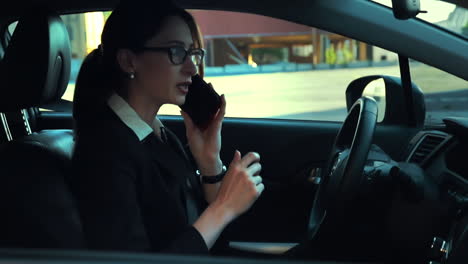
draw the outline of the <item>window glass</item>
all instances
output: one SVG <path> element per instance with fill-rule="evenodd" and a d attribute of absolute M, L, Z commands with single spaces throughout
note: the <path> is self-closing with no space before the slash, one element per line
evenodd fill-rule
<path fill-rule="evenodd" d="M 341 121 L 346 117 L 347 112 L 346 108 L 345 91 L 348 84 L 355 79 L 363 76 L 375 74 L 399 75 L 398 59 L 396 54 L 340 35 L 307 26 L 258 15 L 220 11 L 193 10 L 192 13 L 199 24 L 203 34 L 207 55 L 205 59 L 207 81 L 212 83 L 217 91 L 226 95 L 228 106 L 226 116 L 233 117 L 245 117 Z M 168 106 L 163 110 L 175 114 L 179 113 L 178 107 Z"/>
<path fill-rule="evenodd" d="M 454 3 L 448 3 L 451 1 L 430 0 L 420 0 L 420 9 L 424 11 L 415 16 L 419 19 L 423 20 L 432 24 L 438 27 L 441 27 L 454 33 L 458 34 L 463 37 L 468 38 L 468 9 L 462 7 L 461 4 L 457 5 L 456 1 L 452 1 Z M 391 8 L 392 6 L 392 0 L 371 0 L 373 1 Z"/>
<path fill-rule="evenodd" d="M 397 55 L 393 53 L 350 38 L 315 28 L 259 15 L 222 11 L 190 10 L 202 30 L 206 52 L 205 61 L 205 79 L 213 84 L 218 93 L 225 94 L 228 105 L 226 117 L 245 117 L 314 120 L 343 121 L 346 115 L 345 91 L 348 84 L 355 79 L 367 75 L 382 74 L 399 76 L 399 71 Z M 72 66 L 69 86 L 62 99 L 72 100 L 76 78 L 81 64 L 86 55 L 98 46 L 103 25 L 110 12 L 95 12 L 91 13 L 67 15 L 62 16 L 69 32 L 72 48 Z M 179 114 L 179 107 L 167 105 L 161 108 L 159 114 Z"/>
<path fill-rule="evenodd" d="M 74 89 L 77 76 L 82 62 L 86 55 L 96 48 L 97 48 L 101 41 L 100 40 L 102 31 L 105 21 L 111 12 L 87 12 L 89 13 L 64 15 L 61 17 L 65 24 L 68 30 L 72 49 L 71 52 L 72 57 L 71 72 L 69 85 L 62 98 L 69 101 L 73 100 Z"/>
<path fill-rule="evenodd" d="M 410 63 L 411 75 L 412 81 L 421 88 L 424 93 L 426 108 L 426 117 L 425 122 L 428 124 L 437 124 L 442 123 L 442 119 L 447 116 L 468 117 L 468 81 L 462 79 L 446 72 L 416 61 L 411 61 Z"/>

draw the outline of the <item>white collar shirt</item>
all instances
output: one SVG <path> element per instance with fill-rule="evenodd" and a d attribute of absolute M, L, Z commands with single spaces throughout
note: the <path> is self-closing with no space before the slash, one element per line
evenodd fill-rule
<path fill-rule="evenodd" d="M 161 121 L 156 117 L 155 118 L 151 126 L 142 119 L 137 113 L 122 97 L 115 93 L 113 93 L 109 98 L 107 102 L 109 106 L 116 115 L 120 118 L 122 122 L 132 130 L 136 135 L 141 142 L 144 139 L 153 132 L 159 137 L 161 137 L 161 128 L 164 127 Z"/>

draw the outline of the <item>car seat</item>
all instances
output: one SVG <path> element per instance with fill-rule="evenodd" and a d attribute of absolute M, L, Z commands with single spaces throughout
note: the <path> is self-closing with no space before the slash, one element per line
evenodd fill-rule
<path fill-rule="evenodd" d="M 78 211 L 68 184 L 70 175 L 71 159 L 73 148 L 73 130 L 43 130 L 35 132 L 30 130 L 0 146 L 0 247 L 31 248 L 84 248 L 84 240 Z M 20 18 L 0 65 L 0 75 L 2 94 L 0 98 L 0 112 L 15 113 L 26 113 L 25 109 L 31 109 L 60 99 L 64 92 L 69 81 L 71 56 L 70 51 L 70 42 L 65 25 L 57 14 L 44 8 L 35 8 Z"/>

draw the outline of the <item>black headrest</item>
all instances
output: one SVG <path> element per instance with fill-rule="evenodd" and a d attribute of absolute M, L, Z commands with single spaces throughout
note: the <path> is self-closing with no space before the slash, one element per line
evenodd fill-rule
<path fill-rule="evenodd" d="M 20 18 L 17 25 L 5 54 L 4 58 L 0 66 L 0 82 L 1 84 L 0 111 L 5 112 L 37 106 L 55 101 L 61 98 L 69 82 L 71 58 L 70 41 L 67 30 L 63 22 L 59 16 L 53 12 L 42 9 L 36 9 Z"/>

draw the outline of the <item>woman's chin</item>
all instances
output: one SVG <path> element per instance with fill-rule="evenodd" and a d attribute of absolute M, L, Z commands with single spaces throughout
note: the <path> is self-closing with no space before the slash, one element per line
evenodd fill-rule
<path fill-rule="evenodd" d="M 179 106 L 183 105 L 185 102 L 186 96 L 184 95 L 182 96 L 178 96 L 175 101 L 175 104 Z"/>

